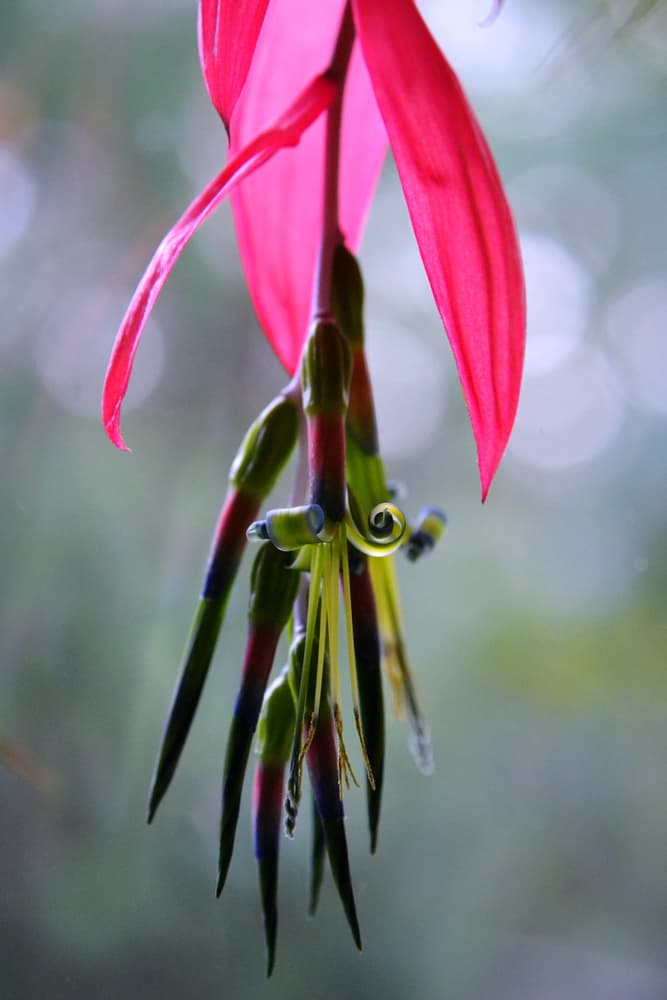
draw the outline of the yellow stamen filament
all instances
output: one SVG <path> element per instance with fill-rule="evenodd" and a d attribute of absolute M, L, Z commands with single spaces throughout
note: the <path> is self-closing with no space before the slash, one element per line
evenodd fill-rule
<path fill-rule="evenodd" d="M 381 562 L 373 560 L 370 564 L 380 616 L 383 638 L 389 646 L 391 653 L 390 672 L 399 674 L 402 691 L 401 701 L 404 705 L 406 696 L 417 708 L 418 704 L 414 679 L 410 665 L 406 655 L 402 638 L 403 627 L 394 561 Z"/>
<path fill-rule="evenodd" d="M 304 759 L 312 744 L 317 726 L 324 673 L 324 660 L 326 644 L 327 626 L 327 620 L 322 608 L 320 608 L 320 622 L 315 690 L 312 710 L 309 721 L 308 730 L 299 754 L 299 781 L 301 776 Z M 309 626 L 311 621 L 311 604 L 314 609 L 312 615 L 312 629 L 314 633 L 317 606 L 320 602 L 319 581 L 314 591 L 311 577 L 311 591 L 309 597 L 308 618 Z M 323 546 L 317 551 L 318 561 L 318 567 L 323 565 L 321 576 L 323 577 L 322 590 L 326 590 L 327 582 L 327 546 Z M 312 649 L 312 634 L 310 634 L 310 649 Z M 308 646 L 308 632 L 307 634 L 307 648 Z"/>
<path fill-rule="evenodd" d="M 371 559 L 369 563 L 377 609 L 383 655 L 383 661 L 390 684 L 393 713 L 398 718 L 403 718 L 405 714 L 403 675 L 400 666 L 400 657 L 398 652 L 396 639 L 397 633 L 395 625 L 396 615 L 392 615 L 385 588 L 384 568 Z"/>
<path fill-rule="evenodd" d="M 308 730 L 304 743 L 302 735 L 304 725 L 306 701 L 309 683 L 310 665 L 317 612 L 317 608 L 322 576 L 322 546 L 315 545 L 312 552 L 310 592 L 308 606 L 304 655 L 302 666 L 296 715 L 296 724 L 288 790 L 288 797 L 292 799 L 294 807 L 299 805 L 303 760 L 312 742 L 316 727 L 311 713 Z"/>
<path fill-rule="evenodd" d="M 359 787 L 359 783 L 354 773 L 345 745 L 343 737 L 343 726 L 342 717 L 339 704 L 335 703 L 333 707 L 333 712 L 336 732 L 338 739 L 338 780 L 341 799 L 343 798 L 343 783 L 346 789 L 350 789 L 350 781 L 352 781 L 356 787 Z"/>
<path fill-rule="evenodd" d="M 402 624 L 394 560 L 371 560 L 370 567 L 377 602 L 383 646 L 387 655 L 386 661 L 394 698 L 400 695 L 401 709 L 407 712 L 411 726 L 412 734 L 411 746 L 419 767 L 426 773 L 432 771 L 433 763 L 429 732 L 419 701 L 415 681 L 405 650 L 402 635 Z M 399 678 L 400 688 L 395 687 L 397 673 Z"/>
<path fill-rule="evenodd" d="M 326 611 L 328 619 L 329 648 L 333 703 L 340 705 L 341 701 L 341 688 L 338 639 L 338 587 L 339 545 L 340 531 L 338 530 L 332 543 L 327 548 L 325 567 L 325 581 L 323 589 L 323 599 L 326 603 Z"/>

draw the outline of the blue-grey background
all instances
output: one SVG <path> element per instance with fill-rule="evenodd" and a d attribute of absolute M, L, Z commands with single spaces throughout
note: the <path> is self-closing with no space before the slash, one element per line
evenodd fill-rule
<path fill-rule="evenodd" d="M 164 230 L 225 160 L 225 139 L 198 75 L 193 0 L 5 0 L 0 9 L 0 995 L 4 1000 L 210 996 L 486 1000 L 660 1000 L 667 995 L 667 534 L 666 194 L 667 16 L 665 4 L 508 0 L 495 26 L 479 28 L 485 5 L 437 0 L 423 6 L 428 20 L 464 81 L 493 145 L 521 230 L 529 294 L 529 339 L 524 392 L 514 437 L 485 507 L 480 505 L 472 436 L 446 341 L 432 305 L 392 165 L 386 167 L 364 245 L 370 349 L 388 472 L 409 485 L 408 511 L 436 502 L 449 511 L 449 529 L 435 556 L 416 567 L 400 566 L 408 639 L 433 734 L 438 766 L 430 779 L 417 775 L 407 749 L 404 722 L 390 723 L 384 814 L 377 857 L 368 856 L 362 793 L 348 795 L 348 829 L 365 953 L 357 955 L 329 879 L 316 921 L 305 918 L 309 847 L 308 817 L 282 852 L 279 962 L 268 988 L 246 796 L 235 858 L 223 899 L 214 901 L 219 783 L 223 746 L 244 638 L 247 570 L 231 601 L 221 649 L 174 785 L 151 830 L 144 824 L 146 792 L 228 467 L 244 429 L 284 381 L 246 300 L 227 207 L 204 227 L 178 266 L 142 342 L 123 426 L 134 453 L 121 455 L 104 438 L 98 415 L 102 377 L 114 334 L 135 283 Z"/>

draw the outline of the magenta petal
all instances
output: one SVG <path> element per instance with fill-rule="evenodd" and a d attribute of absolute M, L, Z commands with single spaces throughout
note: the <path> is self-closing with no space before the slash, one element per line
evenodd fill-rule
<path fill-rule="evenodd" d="M 269 0 L 200 0 L 198 27 L 199 51 L 203 77 L 212 102 L 227 128 L 235 106 L 245 82 Z"/>
<path fill-rule="evenodd" d="M 225 168 L 194 201 L 164 238 L 155 253 L 134 294 L 115 340 L 105 380 L 102 403 L 102 418 L 107 435 L 118 448 L 127 450 L 120 428 L 121 405 L 128 387 L 134 358 L 142 331 L 153 307 L 176 261 L 194 233 L 236 185 L 280 150 L 298 143 L 303 133 L 331 102 L 336 91 L 336 85 L 328 78 L 319 77 L 312 81 L 291 105 L 273 124 L 232 157 Z"/>
<path fill-rule="evenodd" d="M 242 261 L 252 301 L 261 324 L 278 357 L 291 373 L 296 367 L 309 322 L 314 273 L 321 232 L 324 149 L 324 122 L 319 122 L 310 130 L 297 149 L 286 151 L 234 193 L 232 202 Z M 330 62 L 344 5 L 343 0 L 329 0 L 325 5 L 306 0 L 273 0 L 268 10 L 248 78 L 231 123 L 232 150 L 244 144 L 312 75 L 324 71 Z M 386 150 L 386 134 L 358 44 L 354 51 L 345 89 L 342 133 L 340 195 L 340 223 L 349 246 L 356 248 Z"/>
<path fill-rule="evenodd" d="M 423 262 L 452 347 L 476 439 L 483 499 L 487 492 L 509 438 L 517 408 L 523 360 L 525 332 L 525 300 L 521 259 L 514 225 L 493 158 L 457 78 L 440 51 L 411 0 L 352 0 L 356 25 L 381 112 L 385 122 Z"/>

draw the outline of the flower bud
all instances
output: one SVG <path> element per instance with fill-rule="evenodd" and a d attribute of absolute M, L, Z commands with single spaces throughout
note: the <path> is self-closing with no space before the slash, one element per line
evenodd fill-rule
<path fill-rule="evenodd" d="M 295 708 L 287 676 L 286 667 L 265 694 L 257 730 L 257 751 L 259 755 L 253 787 L 253 817 L 254 851 L 258 867 L 267 952 L 267 975 L 271 975 L 274 963 L 277 931 L 277 895 L 280 830 L 284 790 L 284 769 L 290 755 L 295 721 Z"/>
<path fill-rule="evenodd" d="M 258 417 L 247 432 L 230 470 L 230 486 L 220 514 L 209 555 L 205 581 L 188 642 L 180 677 L 174 695 L 151 786 L 148 816 L 150 822 L 172 779 L 197 708 L 215 649 L 227 603 L 246 543 L 246 530 L 257 514 L 264 497 L 273 487 L 297 440 L 299 417 L 297 404 L 289 396 L 279 395 Z"/>
<path fill-rule="evenodd" d="M 306 758 L 315 802 L 322 826 L 326 848 L 334 881 L 357 948 L 361 951 L 361 941 L 350 872 L 344 821 L 343 803 L 341 799 L 334 725 L 330 710 L 322 712 Z"/>
<path fill-rule="evenodd" d="M 384 770 L 385 730 L 381 669 L 381 650 L 375 599 L 367 561 L 362 555 L 363 565 L 359 571 L 350 575 L 351 603 L 354 643 L 358 679 L 361 722 L 365 746 L 374 781 L 372 785 L 367 779 L 367 806 L 369 825 L 371 854 L 376 850 Z M 349 552 L 356 558 L 361 555 L 349 546 Z"/>
<path fill-rule="evenodd" d="M 227 742 L 223 779 L 219 861 L 218 894 L 222 891 L 231 859 L 240 806 L 243 782 L 251 745 L 279 639 L 291 612 L 299 586 L 299 575 L 288 568 L 286 554 L 265 543 L 259 551 L 254 563 L 251 578 L 251 594 L 249 614 L 250 627 L 244 657 L 241 681 Z"/>
<path fill-rule="evenodd" d="M 265 408 L 250 427 L 231 466 L 230 475 L 231 484 L 246 493 L 264 498 L 273 488 L 297 441 L 299 416 L 297 404 L 291 397 L 280 395 Z"/>
<path fill-rule="evenodd" d="M 260 761 L 256 766 L 253 788 L 253 823 L 255 856 L 257 861 L 267 954 L 267 977 L 270 977 L 274 967 L 278 924 L 277 898 L 280 825 L 284 785 L 284 767 L 280 765 L 270 765 Z"/>

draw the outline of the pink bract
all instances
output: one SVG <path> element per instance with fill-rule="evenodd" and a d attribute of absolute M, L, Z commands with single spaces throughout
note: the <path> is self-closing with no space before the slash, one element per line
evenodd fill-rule
<path fill-rule="evenodd" d="M 268 0 L 199 0 L 198 37 L 200 59 L 204 80 L 211 100 L 228 130 L 231 116 L 246 80 L 268 4 Z"/>
<path fill-rule="evenodd" d="M 412 0 L 351 0 L 357 36 L 344 92 L 339 179 L 339 217 L 342 236 L 353 251 L 357 248 L 389 138 L 422 259 L 454 355 L 475 436 L 484 499 L 506 446 L 517 410 L 525 338 L 525 297 L 519 247 L 512 217 L 492 155 L 456 76 L 433 39 Z M 199 37 L 202 69 L 209 93 L 230 134 L 230 164 L 195 201 L 162 242 L 137 289 L 115 343 L 104 389 L 103 417 L 108 436 L 121 448 L 120 412 L 141 330 L 174 264 L 195 230 L 229 192 L 248 286 L 260 322 L 276 354 L 290 373 L 296 370 L 311 317 L 311 297 L 322 229 L 325 122 L 322 113 L 332 100 L 336 86 L 326 75 L 346 0 L 329 0 L 324 4 L 300 0 L 201 0 Z"/>
<path fill-rule="evenodd" d="M 513 220 L 492 155 L 457 78 L 434 41 L 415 6 L 405 0 L 352 0 L 356 26 L 394 155 L 420 252 L 456 361 L 477 444 L 483 499 L 487 492 L 509 438 L 517 408 L 523 362 L 525 327 L 525 300 L 521 259 Z"/>

